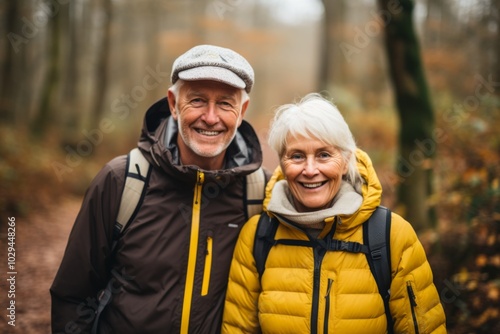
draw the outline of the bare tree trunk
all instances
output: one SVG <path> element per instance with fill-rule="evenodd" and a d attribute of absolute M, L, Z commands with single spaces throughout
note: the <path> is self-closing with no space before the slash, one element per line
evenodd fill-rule
<path fill-rule="evenodd" d="M 3 63 L 0 87 L 0 118 L 3 123 L 11 124 L 15 121 L 14 98 L 15 100 L 14 93 L 16 90 L 14 83 L 16 83 L 14 70 L 15 68 L 14 64 L 16 56 L 16 51 L 15 47 L 17 38 L 24 38 L 12 32 L 17 31 L 16 20 L 19 20 L 19 1 L 7 1 L 5 7 L 5 11 L 3 14 L 5 21 L 5 31 L 7 36 L 4 40 L 5 59 Z"/>
<path fill-rule="evenodd" d="M 318 91 L 327 90 L 330 82 L 330 66 L 333 61 L 333 56 L 330 55 L 331 51 L 330 38 L 330 34 L 332 22 L 332 18 L 331 11 L 329 7 L 329 1 L 323 0 L 324 10 L 324 19 L 322 23 L 321 39 L 320 46 L 320 61 L 318 81 Z"/>
<path fill-rule="evenodd" d="M 398 201 L 406 218 L 410 221 L 416 230 L 422 230 L 434 226 L 436 221 L 434 209 L 428 202 L 432 193 L 432 164 L 436 149 L 436 142 L 434 138 L 434 115 L 420 54 L 419 44 L 414 28 L 412 16 L 414 6 L 414 2 L 410 0 L 400 0 L 396 8 L 393 0 L 379 0 L 379 7 L 386 13 L 391 12 L 391 19 L 385 28 L 386 48 L 388 57 L 391 80 L 394 88 L 397 108 L 400 120 L 399 145 L 399 154 L 397 162 L 397 172 L 401 181 L 398 191 Z"/>
<path fill-rule="evenodd" d="M 320 45 L 321 49 L 320 56 L 319 78 L 318 85 L 318 91 L 328 90 L 333 82 L 335 78 L 342 79 L 342 68 L 344 68 L 344 60 L 340 49 L 338 46 L 339 42 L 338 37 L 341 33 L 342 20 L 343 20 L 345 12 L 345 4 L 343 0 L 335 1 L 323 0 L 324 10 L 324 17 L 322 29 L 322 39 Z"/>
<path fill-rule="evenodd" d="M 497 37 L 495 43 L 496 50 L 495 51 L 495 62 L 493 66 L 493 81 L 498 82 L 500 81 L 500 39 L 498 36 L 500 28 L 500 0 L 492 0 L 492 5 L 496 21 L 497 33 L 496 31 Z M 496 94 L 500 96 L 500 90 L 496 90 Z"/>
<path fill-rule="evenodd" d="M 63 91 L 63 109 L 64 107 L 63 130 L 62 139 L 64 143 L 70 143 L 77 139 L 75 135 L 80 126 L 80 111 L 78 90 L 80 78 L 79 64 L 80 60 L 80 44 L 83 37 L 79 33 L 79 21 L 76 8 L 79 4 L 71 0 L 64 9 L 63 23 L 65 34 L 65 73 Z"/>
<path fill-rule="evenodd" d="M 49 40 L 47 73 L 42 87 L 41 102 L 38 112 L 34 120 L 31 124 L 31 132 L 34 137 L 39 138 L 45 135 L 57 112 L 56 107 L 57 103 L 56 101 L 60 78 L 60 61 L 61 25 L 61 15 L 56 14 L 48 18 L 48 30 Z"/>
<path fill-rule="evenodd" d="M 95 79 L 95 98 L 94 105 L 92 112 L 91 126 L 97 127 L 104 112 L 104 107 L 109 77 L 108 71 L 110 55 L 112 8 L 112 4 L 111 0 L 102 0 L 104 19 L 102 30 L 102 34 L 100 37 L 100 43 L 98 47 L 96 72 Z"/>

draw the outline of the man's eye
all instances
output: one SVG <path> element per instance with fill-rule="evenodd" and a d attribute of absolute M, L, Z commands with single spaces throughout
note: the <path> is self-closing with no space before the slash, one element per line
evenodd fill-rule
<path fill-rule="evenodd" d="M 191 104 L 194 106 L 200 106 L 204 105 L 204 100 L 203 100 L 200 98 L 196 98 L 191 100 Z"/>
<path fill-rule="evenodd" d="M 219 102 L 220 107 L 224 110 L 227 110 L 233 108 L 232 104 L 226 101 L 221 101 L 223 102 Z"/>

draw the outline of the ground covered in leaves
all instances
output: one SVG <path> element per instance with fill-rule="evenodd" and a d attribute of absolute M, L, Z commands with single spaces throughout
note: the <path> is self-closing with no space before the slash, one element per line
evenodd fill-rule
<path fill-rule="evenodd" d="M 15 217 L 15 255 L 15 298 L 5 298 L 8 287 L 4 276 L 8 271 L 5 262 L 0 266 L 2 279 L 0 284 L 2 319 L 0 323 L 0 333 L 35 334 L 50 333 L 50 298 L 49 289 L 62 257 L 70 230 L 80 206 L 81 198 L 68 197 L 47 205 L 44 209 L 38 209 L 26 217 L 20 216 Z M 7 303 L 11 300 L 15 301 L 15 326 L 9 325 L 5 319 L 11 321 L 7 316 Z M 2 226 L 0 245 L 2 255 L 7 248 L 7 239 L 4 232 L 4 220 Z"/>

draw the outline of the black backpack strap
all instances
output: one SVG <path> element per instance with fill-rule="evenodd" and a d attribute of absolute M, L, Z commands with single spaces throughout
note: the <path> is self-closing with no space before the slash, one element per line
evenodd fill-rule
<path fill-rule="evenodd" d="M 279 244 L 295 246 L 302 246 L 315 248 L 319 248 L 323 249 L 327 251 L 344 251 L 354 253 L 361 253 L 368 254 L 369 252 L 368 246 L 360 243 L 341 240 L 335 239 L 328 239 L 324 240 L 320 239 L 305 240 L 289 239 L 278 239 L 274 240 L 274 244 Z"/>
<path fill-rule="evenodd" d="M 322 240 L 317 240 L 317 242 L 323 244 L 324 242 L 323 248 L 329 251 L 344 251 L 352 253 L 363 253 L 368 254 L 369 250 L 368 246 L 360 243 L 335 239 L 327 239 L 326 241 Z"/>
<path fill-rule="evenodd" d="M 256 231 L 253 252 L 254 258 L 256 262 L 257 270 L 259 274 L 260 279 L 265 269 L 265 264 L 271 247 L 275 244 L 274 237 L 276 233 L 279 223 L 276 218 L 272 218 L 264 212 L 262 212 L 259 218 Z"/>
<path fill-rule="evenodd" d="M 262 212 L 260 215 L 256 231 L 254 243 L 253 253 L 256 264 L 257 271 L 259 274 L 259 279 L 261 278 L 264 271 L 267 258 L 270 251 L 273 246 L 278 244 L 298 246 L 313 247 L 317 245 L 317 243 L 309 240 L 281 239 L 275 240 L 275 235 L 279 224 L 278 220 L 274 217 L 271 218 L 266 212 Z"/>
<path fill-rule="evenodd" d="M 259 277 L 261 277 L 264 271 L 266 262 L 270 249 L 275 245 L 279 244 L 291 246 L 298 246 L 316 248 L 321 248 L 327 251 L 344 251 L 354 253 L 362 253 L 369 254 L 369 246 L 355 242 L 327 238 L 326 240 L 316 239 L 305 240 L 289 239 L 275 239 L 276 230 L 279 224 L 278 220 L 269 216 L 264 212 L 262 212 L 259 218 L 256 231 L 253 252 Z"/>
<path fill-rule="evenodd" d="M 380 293 L 383 299 L 388 326 L 388 332 L 393 334 L 393 322 L 389 307 L 390 292 L 390 288 L 392 277 L 391 273 L 390 250 L 390 239 L 391 213 L 389 209 L 379 206 L 373 213 L 371 217 L 363 225 L 363 236 L 369 250 L 367 257 L 368 263 L 375 279 Z"/>

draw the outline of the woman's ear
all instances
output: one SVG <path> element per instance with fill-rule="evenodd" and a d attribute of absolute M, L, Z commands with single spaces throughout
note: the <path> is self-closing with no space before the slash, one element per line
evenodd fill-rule
<path fill-rule="evenodd" d="M 346 175 L 349 169 L 349 164 L 351 156 L 352 153 L 349 153 L 346 158 L 345 161 L 344 165 L 343 172 L 342 172 L 344 176 Z"/>

